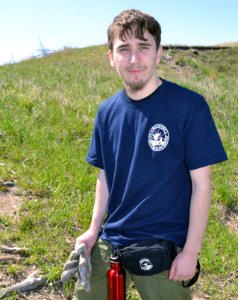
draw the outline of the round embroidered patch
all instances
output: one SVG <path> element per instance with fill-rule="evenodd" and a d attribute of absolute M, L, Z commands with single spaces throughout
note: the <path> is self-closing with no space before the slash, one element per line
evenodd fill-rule
<path fill-rule="evenodd" d="M 148 258 L 142 258 L 139 262 L 141 270 L 145 271 L 149 271 L 153 268 L 153 264 L 151 262 Z"/>
<path fill-rule="evenodd" d="M 167 144 L 168 146 L 169 138 L 169 132 L 167 128 L 164 125 L 160 124 L 155 124 L 150 130 L 148 136 L 148 143 L 150 147 L 153 151 L 161 151 L 166 148 Z"/>

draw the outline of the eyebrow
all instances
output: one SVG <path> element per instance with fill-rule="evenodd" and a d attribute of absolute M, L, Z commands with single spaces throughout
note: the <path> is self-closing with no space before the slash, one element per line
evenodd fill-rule
<path fill-rule="evenodd" d="M 150 46 L 153 45 L 149 42 L 146 41 L 142 41 L 137 44 L 140 46 Z M 120 44 L 122 45 L 118 46 L 118 49 L 122 49 L 130 46 L 130 44 L 128 43 L 123 43 L 125 44 Z"/>
<path fill-rule="evenodd" d="M 151 46 L 152 44 L 151 43 L 146 41 L 143 41 L 138 44 L 141 46 Z"/>
<path fill-rule="evenodd" d="M 126 43 L 119 45 L 117 48 L 119 49 L 128 47 L 130 45 L 127 43 Z"/>

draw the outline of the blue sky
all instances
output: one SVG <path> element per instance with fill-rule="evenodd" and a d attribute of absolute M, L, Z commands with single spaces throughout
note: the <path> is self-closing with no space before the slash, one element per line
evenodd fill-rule
<path fill-rule="evenodd" d="M 106 31 L 108 26 L 114 17 L 124 9 L 135 8 L 143 10 L 157 18 L 162 27 L 162 44 L 211 45 L 226 42 L 234 42 L 238 41 L 238 0 L 201 0 L 197 1 L 185 0 L 148 0 L 144 1 L 140 0 L 120 0 L 116 1 L 108 0 L 93 0 L 89 1 L 85 0 L 2 0 L 0 6 L 0 64 L 22 60 L 37 54 L 38 50 L 42 47 L 55 51 L 59 50 L 65 47 L 82 47 L 106 43 Z"/>

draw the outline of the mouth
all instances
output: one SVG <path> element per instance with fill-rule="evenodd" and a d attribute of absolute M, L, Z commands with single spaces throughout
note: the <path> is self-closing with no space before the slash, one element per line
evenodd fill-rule
<path fill-rule="evenodd" d="M 145 70 L 141 69 L 130 69 L 127 71 L 131 74 L 137 74 L 135 75 L 140 74 Z"/>

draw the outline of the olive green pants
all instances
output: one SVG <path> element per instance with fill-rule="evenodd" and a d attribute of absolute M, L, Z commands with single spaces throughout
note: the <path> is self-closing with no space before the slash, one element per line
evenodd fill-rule
<path fill-rule="evenodd" d="M 191 296 L 189 288 L 183 287 L 181 282 L 172 281 L 168 279 L 168 271 L 151 276 L 136 276 L 132 274 L 126 273 L 126 285 L 128 290 L 129 285 L 133 282 L 142 300 L 191 300 Z M 92 292 L 88 293 L 82 289 L 78 283 L 76 283 L 74 300 L 107 300 L 107 280 L 106 273 L 110 266 L 109 260 L 111 252 L 111 245 L 105 241 L 99 240 L 93 249 L 91 255 L 92 272 L 91 277 L 91 291 Z"/>

